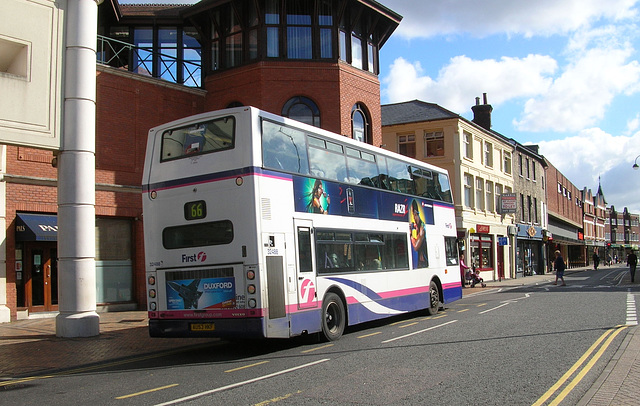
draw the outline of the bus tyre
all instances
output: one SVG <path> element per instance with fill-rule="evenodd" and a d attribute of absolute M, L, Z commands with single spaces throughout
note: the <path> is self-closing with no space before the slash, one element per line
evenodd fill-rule
<path fill-rule="evenodd" d="M 432 316 L 437 314 L 439 310 L 441 301 L 440 300 L 439 290 L 437 284 L 433 281 L 431 281 L 429 291 L 429 306 L 427 309 L 427 314 Z"/>
<path fill-rule="evenodd" d="M 322 315 L 322 332 L 328 341 L 334 341 L 339 339 L 344 332 L 346 321 L 346 314 L 344 304 L 338 295 L 334 293 L 328 293 L 323 300 Z"/>

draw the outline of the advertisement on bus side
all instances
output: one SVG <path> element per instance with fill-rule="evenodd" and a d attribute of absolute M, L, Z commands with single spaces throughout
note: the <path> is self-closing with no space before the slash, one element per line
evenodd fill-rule
<path fill-rule="evenodd" d="M 435 224 L 433 206 L 429 200 L 398 194 L 346 184 L 311 178 L 293 176 L 295 207 L 296 212 L 338 215 L 414 223 L 411 206 L 417 204 L 420 211 L 420 216 L 424 224 L 431 225 Z"/>
<path fill-rule="evenodd" d="M 202 309 L 211 309 L 236 308 L 235 282 L 233 277 L 226 277 L 224 278 L 215 278 L 195 279 L 166 281 L 167 307 L 168 310 Z"/>

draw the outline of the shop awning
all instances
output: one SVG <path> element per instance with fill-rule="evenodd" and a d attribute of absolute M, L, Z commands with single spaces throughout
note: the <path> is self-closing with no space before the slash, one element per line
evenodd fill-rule
<path fill-rule="evenodd" d="M 58 229 L 57 222 L 57 216 L 55 215 L 18 213 L 16 219 L 16 241 L 57 241 L 57 233 Z"/>

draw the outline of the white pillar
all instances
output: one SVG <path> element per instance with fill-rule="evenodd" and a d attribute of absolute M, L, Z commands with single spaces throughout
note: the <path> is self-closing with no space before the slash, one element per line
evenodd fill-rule
<path fill-rule="evenodd" d="M 96 74 L 97 6 L 103 0 L 68 0 L 67 4 L 64 82 L 64 110 L 63 133 L 58 161 L 58 242 L 59 314 L 56 319 L 56 336 L 61 337 L 86 337 L 99 335 L 99 317 L 96 311 L 95 226 L 95 164 Z"/>

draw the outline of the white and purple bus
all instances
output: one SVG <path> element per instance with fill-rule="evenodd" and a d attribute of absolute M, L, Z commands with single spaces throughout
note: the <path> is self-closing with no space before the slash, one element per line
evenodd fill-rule
<path fill-rule="evenodd" d="M 418 310 L 435 314 L 443 304 L 462 298 L 453 198 L 446 170 L 251 107 L 239 107 L 193 116 L 153 128 L 149 133 L 143 179 L 143 209 L 148 307 L 150 335 L 154 337 L 230 337 L 281 338 L 320 332 L 330 341 L 340 338 L 346 326 Z"/>

